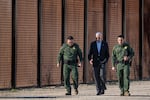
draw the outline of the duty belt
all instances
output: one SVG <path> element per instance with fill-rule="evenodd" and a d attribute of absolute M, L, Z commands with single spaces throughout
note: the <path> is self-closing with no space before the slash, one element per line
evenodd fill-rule
<path fill-rule="evenodd" d="M 77 61 L 75 60 L 64 60 L 64 64 L 68 64 L 69 65 L 77 63 Z"/>
<path fill-rule="evenodd" d="M 127 61 L 121 60 L 123 61 L 116 61 L 117 65 L 118 63 L 129 64 L 129 61 Z"/>

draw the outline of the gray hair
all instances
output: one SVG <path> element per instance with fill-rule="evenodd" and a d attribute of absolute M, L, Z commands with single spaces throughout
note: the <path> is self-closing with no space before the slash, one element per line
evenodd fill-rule
<path fill-rule="evenodd" d="M 102 35 L 104 34 L 100 32 L 96 32 L 96 36 L 102 34 Z"/>

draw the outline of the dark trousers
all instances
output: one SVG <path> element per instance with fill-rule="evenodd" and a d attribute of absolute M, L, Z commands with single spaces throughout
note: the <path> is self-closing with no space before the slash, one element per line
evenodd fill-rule
<path fill-rule="evenodd" d="M 93 73 L 94 71 L 93 75 L 94 73 L 94 79 L 96 84 L 96 88 L 97 92 L 100 92 L 106 90 L 105 82 L 106 80 L 106 75 L 105 66 L 103 63 L 103 65 L 95 67 L 93 67 Z"/>

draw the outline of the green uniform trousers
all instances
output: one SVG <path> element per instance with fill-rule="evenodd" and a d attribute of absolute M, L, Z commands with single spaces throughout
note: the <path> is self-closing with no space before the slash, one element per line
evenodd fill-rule
<path fill-rule="evenodd" d="M 129 85 L 130 81 L 129 78 L 130 72 L 130 68 L 129 64 L 126 65 L 122 63 L 118 63 L 120 64 L 117 64 L 117 74 L 119 83 L 119 87 L 121 91 L 121 93 L 123 93 L 127 91 L 129 91 Z"/>
<path fill-rule="evenodd" d="M 73 81 L 73 85 L 74 89 L 77 89 L 78 87 L 78 71 L 76 63 L 75 65 L 71 65 L 65 64 L 63 66 L 63 71 L 64 81 L 64 85 L 68 93 L 71 93 L 70 78 L 70 74 L 72 71 L 72 73 L 71 77 Z"/>

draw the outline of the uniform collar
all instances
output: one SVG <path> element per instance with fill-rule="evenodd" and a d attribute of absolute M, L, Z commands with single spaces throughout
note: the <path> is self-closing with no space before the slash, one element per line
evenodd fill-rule
<path fill-rule="evenodd" d="M 75 45 L 74 44 L 71 46 L 70 46 L 68 44 L 66 45 L 71 48 Z"/>

